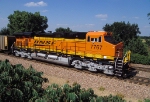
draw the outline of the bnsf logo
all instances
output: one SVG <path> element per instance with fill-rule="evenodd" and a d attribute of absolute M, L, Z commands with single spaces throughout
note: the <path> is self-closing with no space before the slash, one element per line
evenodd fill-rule
<path fill-rule="evenodd" d="M 51 41 L 42 41 L 36 40 L 35 39 L 34 44 L 47 44 L 45 45 L 49 44 L 53 44 L 53 42 Z"/>

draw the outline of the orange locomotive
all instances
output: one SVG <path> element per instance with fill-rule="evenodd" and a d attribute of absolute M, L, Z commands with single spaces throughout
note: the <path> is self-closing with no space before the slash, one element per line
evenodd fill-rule
<path fill-rule="evenodd" d="M 32 59 L 40 59 L 62 64 L 69 65 L 73 66 L 78 69 L 87 69 L 91 71 L 101 71 L 106 74 L 120 76 L 126 76 L 128 72 L 128 66 L 130 59 L 130 51 L 128 51 L 123 57 L 123 44 L 122 42 L 118 42 L 113 39 L 112 34 L 107 32 L 101 31 L 94 32 L 90 31 L 92 32 L 82 32 L 62 33 L 56 33 L 58 32 L 50 33 L 35 33 L 31 32 L 17 33 L 13 34 L 16 36 L 16 41 L 14 45 L 13 51 L 16 56 L 26 57 Z"/>

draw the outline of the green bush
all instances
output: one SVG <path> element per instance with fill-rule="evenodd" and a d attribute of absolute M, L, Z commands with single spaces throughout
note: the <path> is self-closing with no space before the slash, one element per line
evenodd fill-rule
<path fill-rule="evenodd" d="M 114 96 L 110 95 L 108 96 L 101 97 L 103 96 L 99 97 L 97 97 L 97 101 L 94 102 L 127 102 L 125 100 L 118 96 Z"/>
<path fill-rule="evenodd" d="M 91 88 L 87 89 L 87 90 L 83 88 L 82 90 L 80 85 L 76 83 L 77 84 L 73 84 L 73 86 L 71 86 L 67 84 L 66 84 L 61 87 L 60 88 L 57 84 L 53 84 L 46 89 L 44 95 L 43 94 L 43 99 L 44 99 L 48 102 L 125 102 L 125 101 L 122 97 L 118 96 L 111 96 L 113 95 L 105 96 L 104 97 L 95 95 L 93 90 Z"/>
<path fill-rule="evenodd" d="M 138 54 L 132 53 L 131 56 L 131 63 L 142 64 L 149 65 L 150 63 L 150 57 L 148 56 L 146 56 Z"/>
<path fill-rule="evenodd" d="M 90 88 L 86 90 L 85 88 L 81 89 L 81 86 L 77 83 L 75 83 L 71 86 L 67 84 L 60 86 L 56 84 L 53 84 L 49 86 L 45 89 L 42 88 L 42 83 L 48 81 L 46 78 L 42 78 L 41 75 L 43 74 L 42 72 L 38 72 L 30 66 L 28 69 L 26 69 L 20 64 L 15 65 L 11 65 L 8 60 L 6 60 L 0 62 L 0 102 L 125 102 L 125 101 L 122 97 L 118 96 L 111 96 L 113 95 L 108 96 L 100 97 L 94 94 L 94 91 Z"/>
<path fill-rule="evenodd" d="M 144 102 L 150 102 L 150 99 L 145 99 Z"/>
<path fill-rule="evenodd" d="M 31 67 L 33 66 L 31 66 L 27 69 L 26 69 L 20 64 L 15 65 L 11 65 L 8 60 L 5 60 L 0 62 L 0 101 L 3 102 L 28 102 L 30 100 L 34 101 L 33 100 L 42 96 L 44 91 L 44 89 L 42 87 L 42 83 L 47 81 L 47 79 L 46 78 L 42 78 L 42 72 L 38 72 Z"/>
<path fill-rule="evenodd" d="M 141 55 L 148 56 L 148 49 L 147 45 L 142 42 L 141 38 L 140 39 L 139 37 L 135 39 L 134 37 L 132 40 L 130 40 L 128 45 L 125 45 L 125 50 L 130 50 L 132 54 L 133 53 L 136 53 Z"/>

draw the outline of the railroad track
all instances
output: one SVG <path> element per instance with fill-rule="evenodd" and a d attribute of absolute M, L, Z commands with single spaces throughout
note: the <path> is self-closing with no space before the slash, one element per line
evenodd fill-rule
<path fill-rule="evenodd" d="M 136 84 L 143 85 L 150 86 L 150 78 L 141 77 L 137 76 L 135 76 L 127 80 L 131 83 L 135 83 Z"/>
<path fill-rule="evenodd" d="M 72 70 L 78 72 L 90 74 L 96 76 L 103 77 L 111 79 L 115 79 L 121 81 L 132 83 L 142 85 L 150 86 L 150 78 L 141 77 L 137 76 L 136 75 L 129 78 L 127 78 L 125 79 L 114 76 L 107 75 L 102 73 L 95 72 L 91 72 L 87 70 L 82 70 L 82 71 L 78 69 L 68 67 L 68 66 L 56 64 L 52 63 L 39 60 L 32 60 L 24 58 L 18 57 L 12 55 L 8 55 L 12 57 L 13 57 L 26 60 L 29 60 L 36 63 L 40 63 L 48 65 L 55 67 L 58 67 L 63 68 L 68 70 Z M 143 68 L 139 67 L 140 68 L 135 67 L 137 68 L 132 67 L 135 72 L 135 70 L 134 69 L 142 71 L 141 70 L 141 69 L 145 71 L 149 70 L 147 68 Z M 9 56 L 6 54 L 0 53 L 7 56 Z"/>
<path fill-rule="evenodd" d="M 134 70 L 142 71 L 146 72 L 150 72 L 150 68 L 138 67 L 131 66 L 130 68 Z"/>

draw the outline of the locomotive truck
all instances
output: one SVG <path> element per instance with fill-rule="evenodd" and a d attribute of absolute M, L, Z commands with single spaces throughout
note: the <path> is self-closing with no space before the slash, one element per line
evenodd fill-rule
<path fill-rule="evenodd" d="M 94 71 L 95 72 L 100 71 L 104 73 L 109 75 L 113 75 L 123 77 L 127 76 L 129 72 L 130 56 L 131 51 L 127 51 L 124 56 L 123 53 L 123 42 L 119 42 L 114 40 L 112 35 L 113 34 L 108 32 L 102 31 L 91 31 L 87 32 L 78 32 L 64 33 L 60 32 L 48 33 L 40 33 L 28 32 L 14 33 L 15 39 L 16 39 L 14 43 L 12 43 L 11 49 L 14 55 L 17 56 L 25 57 L 31 59 L 38 59 L 65 65 L 72 66 L 75 68 L 80 69 L 86 69 L 90 71 Z"/>

